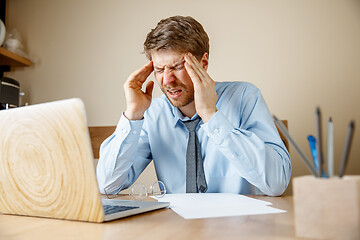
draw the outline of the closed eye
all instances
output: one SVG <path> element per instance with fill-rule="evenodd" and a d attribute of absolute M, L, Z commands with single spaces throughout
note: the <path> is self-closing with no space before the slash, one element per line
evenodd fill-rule
<path fill-rule="evenodd" d="M 184 69 L 185 68 L 184 64 L 185 62 L 184 60 L 181 62 L 177 63 L 174 65 L 170 67 L 166 67 L 168 68 L 170 72 L 173 71 L 180 71 Z M 166 65 L 164 68 L 154 67 L 154 70 L 155 74 L 161 74 L 165 71 Z"/>
<path fill-rule="evenodd" d="M 184 65 L 183 64 L 178 66 L 173 68 L 175 71 L 182 70 L 184 69 Z"/>
<path fill-rule="evenodd" d="M 183 61 L 179 63 L 172 67 L 172 70 L 180 70 L 184 69 L 184 65 L 185 61 Z"/>
<path fill-rule="evenodd" d="M 155 67 L 154 72 L 158 74 L 163 73 L 164 69 L 158 68 L 156 68 Z"/>

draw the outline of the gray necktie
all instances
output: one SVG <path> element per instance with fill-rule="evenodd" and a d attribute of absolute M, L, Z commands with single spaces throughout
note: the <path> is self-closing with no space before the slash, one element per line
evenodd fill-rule
<path fill-rule="evenodd" d="M 185 125 L 189 132 L 189 136 L 186 157 L 186 193 L 194 193 L 199 192 L 203 193 L 207 191 L 207 185 L 204 172 L 200 146 L 198 138 L 195 131 L 196 127 L 201 119 L 198 117 L 196 119 L 184 122 Z"/>

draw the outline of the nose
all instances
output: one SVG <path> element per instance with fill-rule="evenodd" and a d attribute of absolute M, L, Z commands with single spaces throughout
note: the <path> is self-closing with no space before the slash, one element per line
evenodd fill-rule
<path fill-rule="evenodd" d="M 175 80 L 176 79 L 172 70 L 172 69 L 165 67 L 163 77 L 163 84 L 166 85 L 171 85 Z"/>

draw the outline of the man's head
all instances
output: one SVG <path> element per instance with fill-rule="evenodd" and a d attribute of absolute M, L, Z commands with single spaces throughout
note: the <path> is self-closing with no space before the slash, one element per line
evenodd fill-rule
<path fill-rule="evenodd" d="M 153 60 L 154 74 L 156 79 L 162 91 L 173 105 L 179 108 L 184 114 L 185 108 L 191 112 L 195 111 L 194 98 L 194 90 L 193 83 L 184 66 L 184 55 L 191 52 L 198 60 L 206 71 L 208 65 L 209 39 L 201 24 L 191 17 L 174 16 L 160 21 L 156 27 L 147 36 L 144 46 L 144 50 L 149 60 Z"/>
<path fill-rule="evenodd" d="M 148 59 L 152 61 L 152 52 L 160 50 L 169 50 L 176 51 L 181 53 L 185 53 L 189 52 L 193 54 L 199 61 L 205 53 L 209 54 L 209 39 L 207 34 L 200 23 L 190 16 L 186 17 L 180 16 L 174 16 L 162 20 L 157 24 L 156 28 L 151 30 L 148 34 L 146 39 L 144 43 L 144 51 Z"/>

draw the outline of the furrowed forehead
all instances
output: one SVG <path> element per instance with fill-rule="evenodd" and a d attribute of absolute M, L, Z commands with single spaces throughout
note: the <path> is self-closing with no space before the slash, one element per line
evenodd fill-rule
<path fill-rule="evenodd" d="M 158 69 L 162 69 L 166 67 L 171 68 L 177 67 L 178 66 L 184 63 L 185 61 L 183 55 L 180 59 L 176 59 L 175 61 L 175 59 L 170 61 L 158 62 L 154 61 L 154 68 Z"/>

